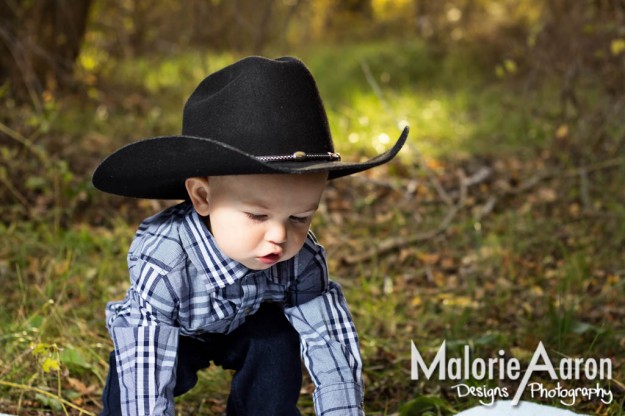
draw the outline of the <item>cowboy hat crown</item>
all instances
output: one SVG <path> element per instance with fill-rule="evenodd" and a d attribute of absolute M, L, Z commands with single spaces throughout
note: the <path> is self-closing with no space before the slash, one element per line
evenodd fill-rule
<path fill-rule="evenodd" d="M 184 182 L 188 177 L 272 173 L 303 173 L 328 172 L 329 179 L 349 175 L 387 162 L 397 154 L 405 142 L 408 131 L 407 127 L 391 150 L 363 163 L 344 163 L 335 152 L 327 118 L 316 84 L 310 72 L 301 61 L 291 57 L 284 57 L 273 60 L 260 57 L 247 57 L 212 74 L 200 82 L 185 104 L 181 135 L 156 137 L 135 142 L 119 149 L 105 159 L 94 172 L 93 183 L 100 190 L 120 195 L 144 198 L 169 199 L 183 199 L 187 197 Z"/>

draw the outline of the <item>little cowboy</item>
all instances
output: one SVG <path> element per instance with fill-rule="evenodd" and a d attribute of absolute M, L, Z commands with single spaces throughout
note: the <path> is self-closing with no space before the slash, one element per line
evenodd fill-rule
<path fill-rule="evenodd" d="M 174 397 L 189 391 L 197 382 L 197 371 L 212 363 L 234 371 L 227 406 L 227 415 L 300 415 L 296 406 L 302 383 L 301 358 L 316 387 L 313 397 L 316 415 L 343 416 L 364 414 L 360 356 L 357 334 L 339 284 L 328 280 L 325 253 L 309 229 L 327 181 L 387 163 L 398 153 L 407 138 L 407 128 L 389 151 L 362 163 L 345 163 L 334 150 L 326 116 L 314 79 L 302 62 L 289 56 L 275 60 L 250 56 L 204 78 L 184 106 L 182 135 L 151 138 L 129 144 L 107 157 L 96 169 L 92 182 L 101 191 L 138 198 L 175 199 L 184 201 L 142 222 L 128 252 L 130 287 L 124 300 L 106 304 L 107 325 L 115 347 L 110 356 L 110 369 L 103 394 L 104 415 L 174 415 Z"/>

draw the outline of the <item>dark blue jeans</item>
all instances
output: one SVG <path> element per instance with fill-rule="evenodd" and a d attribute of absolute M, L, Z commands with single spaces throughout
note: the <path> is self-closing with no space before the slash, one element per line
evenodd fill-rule
<path fill-rule="evenodd" d="M 211 361 L 227 369 L 235 370 L 227 405 L 227 415 L 246 416 L 290 416 L 301 415 L 296 406 L 302 383 L 302 377 L 298 335 L 286 318 L 281 306 L 277 304 L 265 303 L 238 328 L 229 334 L 205 334 L 202 341 L 188 337 L 180 336 L 174 396 L 178 396 L 190 390 L 197 382 L 197 371 L 209 366 Z M 120 390 L 115 361 L 115 356 L 112 352 L 109 359 L 110 368 L 103 394 L 104 409 L 100 416 L 121 416 Z"/>

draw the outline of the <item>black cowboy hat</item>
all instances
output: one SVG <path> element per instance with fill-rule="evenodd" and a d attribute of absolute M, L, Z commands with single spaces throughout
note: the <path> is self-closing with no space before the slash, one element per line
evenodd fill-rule
<path fill-rule="evenodd" d="M 388 151 L 362 163 L 343 163 L 334 149 L 325 111 L 313 77 L 303 63 L 295 58 L 285 57 L 274 60 L 260 57 L 248 57 L 206 77 L 191 95 L 184 108 L 182 135 L 157 137 L 134 142 L 115 151 L 98 166 L 93 175 L 93 185 L 103 191 L 124 196 L 161 199 L 186 199 L 185 179 L 189 177 L 273 173 L 305 173 L 328 172 L 329 179 L 345 176 L 386 163 L 398 153 L 407 138 L 408 128 L 404 130 L 394 146 Z"/>

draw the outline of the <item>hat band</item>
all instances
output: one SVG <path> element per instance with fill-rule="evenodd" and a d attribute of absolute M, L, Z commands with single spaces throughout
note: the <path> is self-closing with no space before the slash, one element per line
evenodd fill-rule
<path fill-rule="evenodd" d="M 321 154 L 308 154 L 302 151 L 297 151 L 292 154 L 286 155 L 279 155 L 259 156 L 255 157 L 262 162 L 270 163 L 274 162 L 297 161 L 309 161 L 313 160 L 324 161 L 340 161 L 341 157 L 339 153 L 328 152 Z"/>

